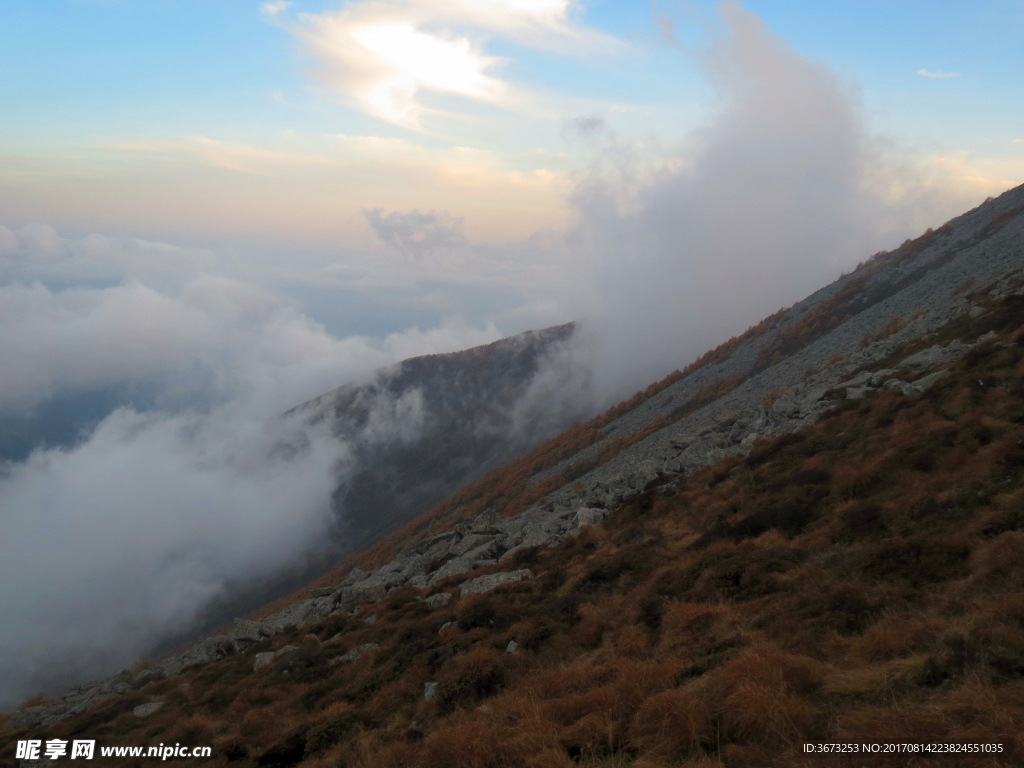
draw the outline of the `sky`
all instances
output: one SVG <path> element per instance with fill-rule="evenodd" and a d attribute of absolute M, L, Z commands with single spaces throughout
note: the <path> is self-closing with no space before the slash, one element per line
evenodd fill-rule
<path fill-rule="evenodd" d="M 459 311 L 483 320 L 473 298 L 486 295 L 507 330 L 567 318 L 578 306 L 553 307 L 544 287 L 578 266 L 566 257 L 530 263 L 530 236 L 566 230 L 577 215 L 569 199 L 595 152 L 611 140 L 635 144 L 654 159 L 687 158 L 686 137 L 711 119 L 718 103 L 698 53 L 726 32 L 714 3 L 539 0 L 397 0 L 260 2 L 184 0 L 10 0 L 0 12 L 0 149 L 0 222 L 12 229 L 41 222 L 72 238 L 94 233 L 211 248 L 298 300 L 335 334 L 393 332 Z M 1020 2 L 778 2 L 745 6 L 805 58 L 823 62 L 860 94 L 869 130 L 893 142 L 892 150 L 922 164 L 936 183 L 974 201 L 1024 180 L 1023 7 Z M 436 211 L 455 224 L 464 243 L 488 253 L 426 260 L 380 235 L 364 210 L 393 214 Z M 538 296 L 536 311 L 524 309 L 523 293 Z M 602 126 L 581 135 L 574 125 Z"/>
<path fill-rule="evenodd" d="M 0 616 L 0 710 L 36 692 L 113 673 L 190 627 L 206 607 L 313 554 L 332 527 L 331 494 L 352 472 L 353 446 L 280 414 L 299 403 L 408 357 L 467 348 L 531 328 L 580 319 L 578 339 L 538 374 L 535 391 L 551 384 L 586 401 L 595 413 L 854 268 L 857 263 L 1024 181 L 1024 2 L 637 2 L 633 0 L 275 0 L 5 0 L 0 7 Z"/>

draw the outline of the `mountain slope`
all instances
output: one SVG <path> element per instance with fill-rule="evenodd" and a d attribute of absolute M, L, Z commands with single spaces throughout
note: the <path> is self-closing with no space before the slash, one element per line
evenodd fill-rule
<path fill-rule="evenodd" d="M 17 714 L 7 723 L 10 737 L 93 734 L 107 744 L 214 744 L 213 764 L 473 766 L 537 765 L 797 765 L 802 741 L 955 741 L 1004 745 L 998 758 L 972 758 L 970 765 L 1015 765 L 1024 701 L 1023 459 L 1024 431 L 1024 188 L 1018 188 L 855 271 L 598 418 L 579 425 L 479 480 L 315 584 L 313 596 L 297 595 L 181 654 Z M 146 702 L 162 706 L 144 719 L 131 711 Z M 873 760 L 872 765 L 908 764 L 905 757 Z"/>
<path fill-rule="evenodd" d="M 352 447 L 351 468 L 334 493 L 335 506 L 343 526 L 342 539 L 347 551 L 357 551 L 427 509 L 486 470 L 508 460 L 584 416 L 586 404 L 559 399 L 555 403 L 530 397 L 537 373 L 571 338 L 575 327 L 572 323 L 537 331 L 531 331 L 476 348 L 409 359 L 379 372 L 371 383 L 341 387 L 287 412 L 312 424 L 327 420 L 335 436 Z"/>

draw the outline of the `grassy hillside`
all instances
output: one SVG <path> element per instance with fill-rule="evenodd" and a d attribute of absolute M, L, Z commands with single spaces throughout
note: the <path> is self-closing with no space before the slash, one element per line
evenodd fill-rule
<path fill-rule="evenodd" d="M 799 753 L 803 741 L 924 741 L 1001 742 L 1008 751 L 1000 758 L 915 759 L 914 765 L 1016 765 L 1024 750 L 1024 386 L 1024 300 L 1011 296 L 945 330 L 940 338 L 974 339 L 989 330 L 998 333 L 958 362 L 950 375 L 918 399 L 887 391 L 870 400 L 841 400 L 809 430 L 788 435 L 684 478 L 668 476 L 629 500 L 603 523 L 551 548 L 531 548 L 483 572 L 529 567 L 535 577 L 477 596 L 458 597 L 458 576 L 426 593 L 456 592 L 449 605 L 433 607 L 414 588 L 399 589 L 355 615 L 334 615 L 300 633 L 284 634 L 242 653 L 148 684 L 49 728 L 32 730 L 32 738 L 97 738 L 101 744 L 212 744 L 211 765 L 466 768 L 606 766 L 746 766 L 814 764 Z M 289 644 L 297 647 L 255 670 L 253 654 Z M 154 700 L 164 705 L 148 718 L 135 717 L 133 707 Z M 910 765 L 903 757 L 871 759 L 871 766 Z M 353 662 L 341 661 L 346 652 L 374 643 Z M 830 758 L 821 765 L 854 766 L 864 761 Z M 438 683 L 434 700 L 423 700 L 427 682 Z"/>

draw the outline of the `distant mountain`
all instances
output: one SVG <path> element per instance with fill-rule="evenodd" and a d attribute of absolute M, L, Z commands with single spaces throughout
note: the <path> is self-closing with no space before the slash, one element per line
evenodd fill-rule
<path fill-rule="evenodd" d="M 878 765 L 940 764 L 934 755 L 969 752 L 978 765 L 1019 765 L 1024 753 L 1019 724 L 1024 718 L 1024 270 L 1024 187 L 1019 187 L 890 252 L 878 253 L 852 272 L 596 418 L 578 424 L 490 471 L 304 589 L 160 662 L 25 707 L 5 723 L 9 740 L 99 734 L 103 744 L 211 744 L 213 765 L 454 767 L 461 766 L 685 765 L 704 768 L 811 765 L 805 744 L 904 745 Z M 310 406 L 310 418 L 337 418 L 339 434 L 367 433 L 375 408 L 347 395 Z M 830 756 L 835 765 L 860 765 L 861 757 Z"/>
<path fill-rule="evenodd" d="M 162 654 L 240 615 L 244 615 L 287 594 L 420 515 L 458 489 L 589 415 L 590 400 L 573 396 L 575 389 L 545 386 L 536 375 L 570 343 L 576 327 L 573 323 L 530 331 L 462 351 L 410 358 L 376 372 L 371 382 L 344 385 L 287 411 L 282 417 L 299 419 L 311 426 L 328 424 L 332 434 L 348 448 L 348 460 L 343 463 L 332 498 L 333 522 L 331 539 L 320 543 L 319 550 L 285 571 L 258 583 L 235 586 L 229 595 L 210 604 L 187 633 L 169 638 L 153 652 Z"/>
<path fill-rule="evenodd" d="M 572 323 L 524 333 L 463 351 L 412 358 L 378 372 L 371 383 L 343 386 L 290 410 L 285 416 L 298 416 L 311 425 L 327 420 L 334 435 L 352 448 L 352 460 L 334 494 L 334 505 L 343 530 L 342 540 L 347 551 L 357 551 L 422 513 L 465 484 L 481 477 L 486 471 L 517 456 L 587 415 L 588 403 L 566 394 L 532 389 L 538 370 L 570 340 L 576 327 Z"/>

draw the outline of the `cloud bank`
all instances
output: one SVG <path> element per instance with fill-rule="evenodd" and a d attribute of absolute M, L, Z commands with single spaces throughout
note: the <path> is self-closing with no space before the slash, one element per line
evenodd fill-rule
<path fill-rule="evenodd" d="M 186 630 L 208 605 L 292 568 L 318 553 L 337 523 L 330 507 L 331 495 L 350 469 L 351 445 L 277 414 L 345 382 L 369 378 L 375 369 L 415 355 L 463 349 L 501 337 L 493 325 L 478 330 L 456 320 L 426 331 L 413 329 L 381 339 L 333 337 L 292 303 L 268 288 L 226 274 L 214 253 L 134 240 L 116 241 L 96 235 L 68 240 L 46 225 L 0 232 L 0 413 L 29 411 L 55 396 L 66 397 L 128 382 L 145 383 L 156 393 L 146 410 L 127 402 L 74 445 L 38 449 L 24 462 L 0 464 L 0 707 L 9 708 L 33 693 L 117 671 L 151 650 L 159 641 Z M 375 404 L 370 424 L 358 441 L 411 440 L 423 426 L 422 407 L 414 391 L 398 401 Z"/>
<path fill-rule="evenodd" d="M 665 160 L 651 161 L 642 148 L 626 144 L 609 144 L 577 188 L 574 201 L 580 221 L 571 238 L 592 259 L 593 277 L 589 330 L 595 357 L 595 388 L 603 403 L 622 397 L 681 366 L 779 308 L 799 300 L 871 254 L 965 209 L 968 202 L 931 185 L 921 168 L 868 133 L 857 92 L 821 63 L 806 59 L 773 35 L 759 18 L 731 1 L 718 8 L 730 34 L 699 56 L 719 101 L 712 121 L 685 139 L 681 151 Z"/>

